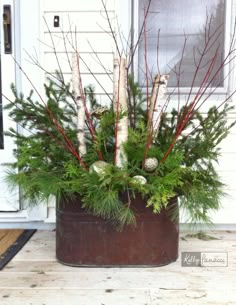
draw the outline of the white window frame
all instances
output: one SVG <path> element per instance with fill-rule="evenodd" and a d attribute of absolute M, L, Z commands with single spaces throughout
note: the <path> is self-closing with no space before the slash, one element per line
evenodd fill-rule
<path fill-rule="evenodd" d="M 231 0 L 225 0 L 226 2 L 225 7 L 225 17 L 224 15 L 225 23 L 224 35 L 225 41 L 225 55 L 229 50 L 229 45 L 233 34 L 234 24 L 236 16 L 236 5 L 235 1 Z M 224 86 L 220 88 L 216 89 L 216 90 L 213 96 L 218 95 L 224 95 L 233 91 L 233 89 L 235 86 L 235 73 L 231 72 L 229 76 L 224 82 Z M 134 0 L 134 9 L 133 13 L 134 25 L 134 46 L 137 41 L 139 34 L 139 0 Z M 134 59 L 134 68 L 135 80 L 138 81 L 138 59 L 139 51 L 137 47 Z M 223 72 L 224 78 L 236 63 L 236 60 L 233 60 L 230 64 L 225 67 Z M 188 94 L 190 87 L 181 87 L 180 90 L 180 94 Z M 194 87 L 192 93 L 196 93 L 199 87 Z M 174 88 L 169 86 L 168 91 L 171 92 Z M 210 87 L 206 92 L 206 93 L 210 91 Z M 177 93 L 172 94 L 177 96 Z"/>

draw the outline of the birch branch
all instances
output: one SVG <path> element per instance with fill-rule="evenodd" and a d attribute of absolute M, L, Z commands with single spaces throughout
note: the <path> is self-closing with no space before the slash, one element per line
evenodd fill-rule
<path fill-rule="evenodd" d="M 150 104 L 148 114 L 149 129 L 150 129 L 153 136 L 156 137 L 158 134 L 160 125 L 161 117 L 166 101 L 166 97 L 165 97 L 167 89 L 167 85 L 169 77 L 169 75 L 156 75 L 154 79 L 151 98 L 150 99 Z"/>
<path fill-rule="evenodd" d="M 124 150 L 123 145 L 128 139 L 128 117 L 127 110 L 128 110 L 126 98 L 126 62 L 125 58 L 121 58 L 119 63 L 118 59 L 114 58 L 114 76 L 113 83 L 114 81 L 113 104 L 114 110 L 116 114 L 116 118 L 115 141 L 115 156 L 114 161 L 115 165 L 122 168 L 127 161 L 127 157 Z M 119 118 L 120 114 L 126 112 L 126 114 L 122 115 L 122 119 Z"/>
<path fill-rule="evenodd" d="M 81 157 L 86 154 L 86 147 L 84 130 L 85 128 L 85 117 L 86 119 L 85 109 L 80 90 L 80 79 L 78 63 L 77 58 L 78 54 L 77 53 L 73 53 L 72 58 L 72 79 L 73 87 L 74 97 L 77 107 L 77 132 L 78 150 Z"/>

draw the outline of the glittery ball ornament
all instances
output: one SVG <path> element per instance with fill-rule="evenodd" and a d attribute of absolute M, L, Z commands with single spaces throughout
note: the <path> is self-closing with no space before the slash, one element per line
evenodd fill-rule
<path fill-rule="evenodd" d="M 145 161 L 144 166 L 144 170 L 147 172 L 152 172 L 157 168 L 158 164 L 158 160 L 155 158 L 147 158 Z"/>
<path fill-rule="evenodd" d="M 137 182 L 143 185 L 147 183 L 147 182 L 146 178 L 140 175 L 137 175 L 132 178 L 136 181 L 134 182 Z"/>
<path fill-rule="evenodd" d="M 109 164 L 103 161 L 96 161 L 89 167 L 89 171 L 90 173 L 95 172 L 98 174 L 103 174 L 105 169 L 108 165 Z"/>

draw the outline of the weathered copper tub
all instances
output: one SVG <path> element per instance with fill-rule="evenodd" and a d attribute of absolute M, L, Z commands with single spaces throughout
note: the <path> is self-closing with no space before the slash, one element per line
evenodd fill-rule
<path fill-rule="evenodd" d="M 169 211 L 164 210 L 159 214 L 153 214 L 151 209 L 145 207 L 145 201 L 138 195 L 132 202 L 132 206 L 135 207 L 137 222 L 137 226 L 134 228 L 126 227 L 122 232 L 118 232 L 112 227 L 110 223 L 98 217 L 93 216 L 87 213 L 82 209 L 79 201 L 72 203 L 65 203 L 61 202 L 57 210 L 56 239 L 56 254 L 58 261 L 64 264 L 74 266 L 159 266 L 171 263 L 177 259 L 178 255 L 178 250 L 179 228 L 178 223 L 171 221 Z M 177 207 L 177 200 L 174 199 L 170 202 L 169 207 Z"/>

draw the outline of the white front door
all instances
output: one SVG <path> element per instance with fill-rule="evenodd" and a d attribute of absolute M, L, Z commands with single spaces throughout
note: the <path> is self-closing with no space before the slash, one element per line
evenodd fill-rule
<path fill-rule="evenodd" d="M 14 23 L 15 19 L 14 0 L 0 0 L 0 36 L 1 54 L 0 52 L 1 75 L 0 79 L 1 83 L 0 110 L 0 212 L 12 212 L 20 210 L 19 194 L 19 190 L 15 189 L 13 190 L 9 188 L 5 180 L 6 176 L 6 167 L 2 164 L 14 161 L 12 153 L 15 146 L 11 138 L 4 136 L 3 132 L 7 130 L 11 127 L 16 128 L 16 124 L 9 119 L 8 112 L 2 109 L 7 102 L 7 101 L 2 95 L 2 94 L 11 100 L 13 97 L 10 88 L 10 84 L 15 82 L 15 65 L 12 57 L 15 57 L 15 50 Z"/>

